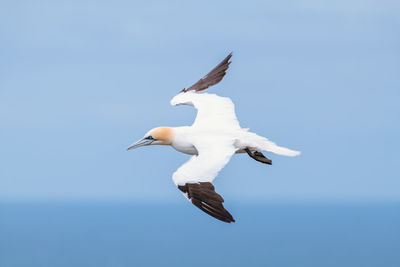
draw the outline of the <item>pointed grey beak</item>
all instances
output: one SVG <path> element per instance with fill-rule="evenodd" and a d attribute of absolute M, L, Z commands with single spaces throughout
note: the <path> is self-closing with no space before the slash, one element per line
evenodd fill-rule
<path fill-rule="evenodd" d="M 153 141 L 154 140 L 142 139 L 138 141 L 127 148 L 127 151 L 130 150 L 143 146 L 145 146 L 150 145 Z"/>

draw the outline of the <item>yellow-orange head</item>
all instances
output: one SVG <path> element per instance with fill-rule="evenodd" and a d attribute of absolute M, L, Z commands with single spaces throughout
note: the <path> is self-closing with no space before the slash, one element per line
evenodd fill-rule
<path fill-rule="evenodd" d="M 130 146 L 127 150 L 130 150 L 138 147 L 150 145 L 172 145 L 173 131 L 171 127 L 156 127 L 145 134 L 145 136 L 140 140 Z"/>

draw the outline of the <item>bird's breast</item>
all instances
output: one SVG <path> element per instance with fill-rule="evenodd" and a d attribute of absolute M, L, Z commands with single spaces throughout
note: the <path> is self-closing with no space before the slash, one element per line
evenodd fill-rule
<path fill-rule="evenodd" d="M 198 152 L 195 147 L 194 147 L 192 143 L 183 141 L 178 141 L 180 142 L 173 142 L 171 145 L 173 148 L 180 152 L 191 155 L 197 155 L 198 153 Z"/>

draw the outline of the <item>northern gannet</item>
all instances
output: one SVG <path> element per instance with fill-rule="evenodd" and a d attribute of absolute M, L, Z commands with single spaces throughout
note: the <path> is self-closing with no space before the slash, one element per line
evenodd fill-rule
<path fill-rule="evenodd" d="M 127 150 L 150 145 L 168 145 L 180 152 L 193 156 L 176 171 L 172 177 L 175 184 L 188 200 L 203 211 L 219 220 L 229 223 L 236 221 L 223 205 L 224 199 L 216 192 L 212 182 L 221 170 L 229 161 L 232 155 L 236 153 L 246 153 L 254 159 L 266 164 L 272 164 L 271 160 L 263 155 L 262 150 L 285 156 L 296 156 L 301 152 L 278 146 L 266 138 L 240 127 L 234 108 L 234 105 L 230 98 L 218 96 L 214 94 L 202 93 L 207 88 L 220 82 L 225 75 L 230 63 L 231 52 L 225 59 L 206 75 L 189 88 L 183 90 L 171 100 L 171 105 L 187 105 L 194 106 L 198 111 L 193 126 L 173 127 L 157 127 L 147 132 L 142 139 L 129 146 Z"/>

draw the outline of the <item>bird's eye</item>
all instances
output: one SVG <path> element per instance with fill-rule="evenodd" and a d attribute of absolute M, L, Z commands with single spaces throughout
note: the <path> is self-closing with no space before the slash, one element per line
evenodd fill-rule
<path fill-rule="evenodd" d="M 149 136 L 144 139 L 153 140 L 155 139 L 151 136 Z"/>

